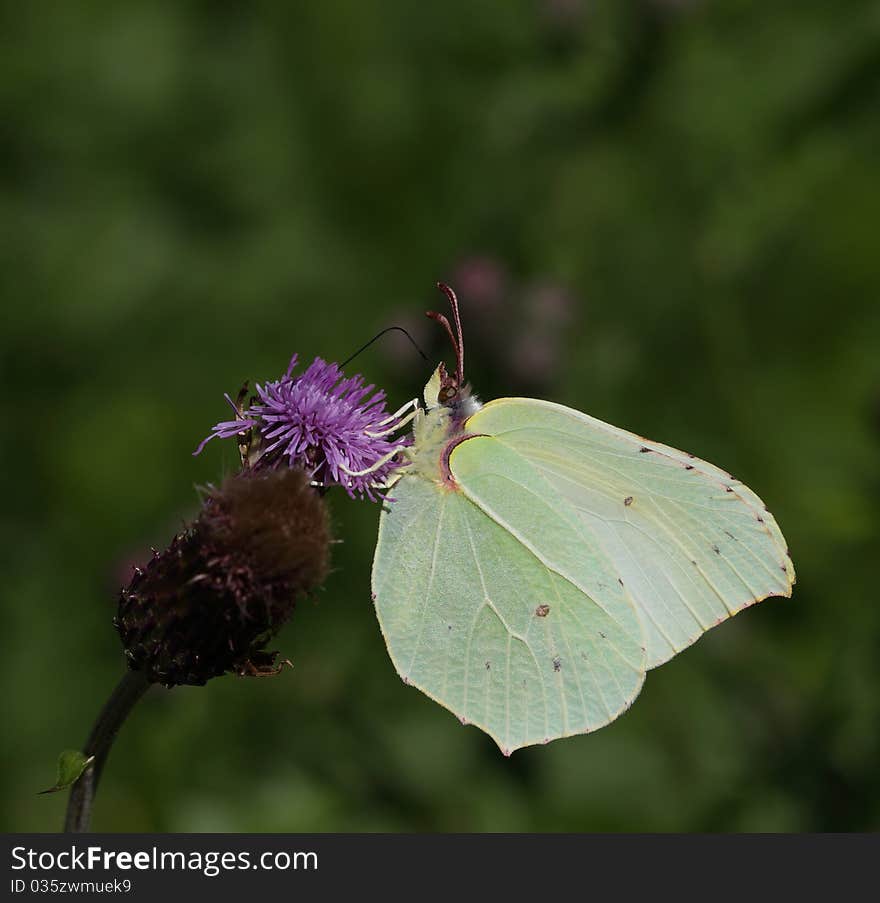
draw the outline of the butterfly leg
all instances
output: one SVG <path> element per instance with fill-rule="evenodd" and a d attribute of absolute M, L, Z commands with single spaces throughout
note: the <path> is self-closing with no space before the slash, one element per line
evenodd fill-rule
<path fill-rule="evenodd" d="M 410 447 L 407 445 L 401 445 L 394 448 L 385 455 L 380 458 L 369 467 L 359 471 L 353 471 L 349 469 L 342 464 L 339 465 L 339 470 L 351 477 L 370 475 L 380 469 L 402 451 Z"/>
<path fill-rule="evenodd" d="M 419 398 L 414 398 L 400 407 L 397 411 L 375 424 L 376 427 L 381 427 L 396 420 L 411 408 L 418 408 L 419 404 Z"/>
<path fill-rule="evenodd" d="M 419 412 L 418 407 L 407 416 L 396 423 L 392 426 L 384 430 L 376 432 L 370 431 L 365 431 L 366 435 L 371 438 L 380 438 L 395 432 L 399 430 L 418 416 Z"/>

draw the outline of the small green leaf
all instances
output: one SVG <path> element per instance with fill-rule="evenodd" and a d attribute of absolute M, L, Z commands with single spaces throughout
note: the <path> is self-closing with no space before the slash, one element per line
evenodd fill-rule
<path fill-rule="evenodd" d="M 94 760 L 94 756 L 87 757 L 81 752 L 77 750 L 65 750 L 60 755 L 58 761 L 58 776 L 56 784 L 52 787 L 39 793 L 44 794 L 58 792 L 71 786 L 77 781 L 85 770 Z"/>

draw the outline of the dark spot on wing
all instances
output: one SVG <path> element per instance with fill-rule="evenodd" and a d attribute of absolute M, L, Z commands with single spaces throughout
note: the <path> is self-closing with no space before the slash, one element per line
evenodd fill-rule
<path fill-rule="evenodd" d="M 639 448 L 640 453 L 648 453 L 652 450 L 651 449 L 645 446 L 643 446 Z"/>
<path fill-rule="evenodd" d="M 490 670 L 490 661 L 486 661 L 485 663 L 485 667 L 487 671 Z"/>
<path fill-rule="evenodd" d="M 730 493 L 734 491 L 732 487 L 730 486 L 726 486 L 726 492 L 728 492 Z"/>
<path fill-rule="evenodd" d="M 629 496 L 624 499 L 624 504 L 625 506 L 629 506 L 631 505 L 633 501 L 633 496 Z"/>
<path fill-rule="evenodd" d="M 736 537 L 730 532 L 726 530 L 723 532 L 731 539 L 736 541 Z"/>
<path fill-rule="evenodd" d="M 561 670 L 562 664 L 560 657 L 557 656 L 552 659 L 553 668 L 554 672 L 558 672 Z"/>
<path fill-rule="evenodd" d="M 600 631 L 599 630 L 599 635 L 601 638 L 606 639 L 607 637 L 607 636 L 604 632 Z"/>
<path fill-rule="evenodd" d="M 718 546 L 713 544 L 711 548 L 715 553 L 720 555 L 720 550 Z"/>
<path fill-rule="evenodd" d="M 760 523 L 764 523 L 764 520 L 760 515 L 756 515 L 756 520 Z"/>
<path fill-rule="evenodd" d="M 621 586 L 625 585 L 622 579 L 623 578 L 618 578 L 618 581 Z"/>
<path fill-rule="evenodd" d="M 451 624 L 449 625 L 447 625 L 447 627 L 448 631 L 452 631 L 453 627 Z"/>
<path fill-rule="evenodd" d="M 694 470 L 694 466 L 692 465 L 685 465 L 685 469 L 688 470 Z"/>
<path fill-rule="evenodd" d="M 697 566 L 697 561 L 695 560 L 691 560 L 691 563 L 695 566 Z"/>
<path fill-rule="evenodd" d="M 543 618 L 549 614 L 550 610 L 550 606 L 546 604 L 542 604 L 537 606 L 534 612 L 535 616 Z"/>

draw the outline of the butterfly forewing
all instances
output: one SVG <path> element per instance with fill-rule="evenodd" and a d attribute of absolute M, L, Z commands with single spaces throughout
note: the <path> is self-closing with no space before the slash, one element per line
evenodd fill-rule
<path fill-rule="evenodd" d="M 606 567 L 623 581 L 640 613 L 647 643 L 648 667 L 660 665 L 716 624 L 749 605 L 773 595 L 790 596 L 795 574 L 777 523 L 756 494 L 722 470 L 688 454 L 642 438 L 560 405 L 532 399 L 499 399 L 486 405 L 466 423 L 469 432 L 490 435 L 513 455 L 527 462 L 576 513 L 592 548 L 603 549 Z M 474 440 L 463 443 L 462 452 Z"/>

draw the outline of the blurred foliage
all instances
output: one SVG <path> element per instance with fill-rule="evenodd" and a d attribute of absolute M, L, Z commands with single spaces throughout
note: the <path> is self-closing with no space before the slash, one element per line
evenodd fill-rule
<path fill-rule="evenodd" d="M 125 726 L 107 768 L 96 808 L 96 829 L 149 831 L 506 830 L 852 830 L 880 828 L 880 627 L 876 569 L 880 494 L 880 116 L 880 11 L 874 1 L 512 0 L 282 4 L 170 1 L 2 4 L 0 8 L 0 362 L 5 387 L 2 616 L 3 732 L 0 805 L 5 830 L 56 831 L 66 795 L 36 796 L 52 777 L 57 749 L 79 745 L 124 666 L 110 617 L 129 566 L 164 544 L 197 504 L 194 488 L 235 467 L 234 443 L 213 443 L 199 459 L 190 456 L 244 378 L 277 378 L 293 351 L 340 360 L 388 323 L 408 323 L 436 359 L 443 337 L 420 314 L 443 301 L 431 286 L 445 276 L 461 288 L 472 381 L 484 397 L 525 392 L 549 397 L 717 462 L 756 489 L 780 520 L 800 578 L 792 601 L 770 600 L 722 626 L 653 674 L 631 712 L 601 732 L 502 757 L 491 741 L 399 681 L 387 656 L 370 602 L 369 579 L 378 508 L 334 496 L 335 571 L 317 600 L 302 605 L 276 644 L 296 665 L 275 680 L 217 679 L 204 688 L 154 689 Z M 395 406 L 417 394 L 429 371 L 409 347 L 389 338 L 360 357 L 356 368 L 387 389 Z"/>

